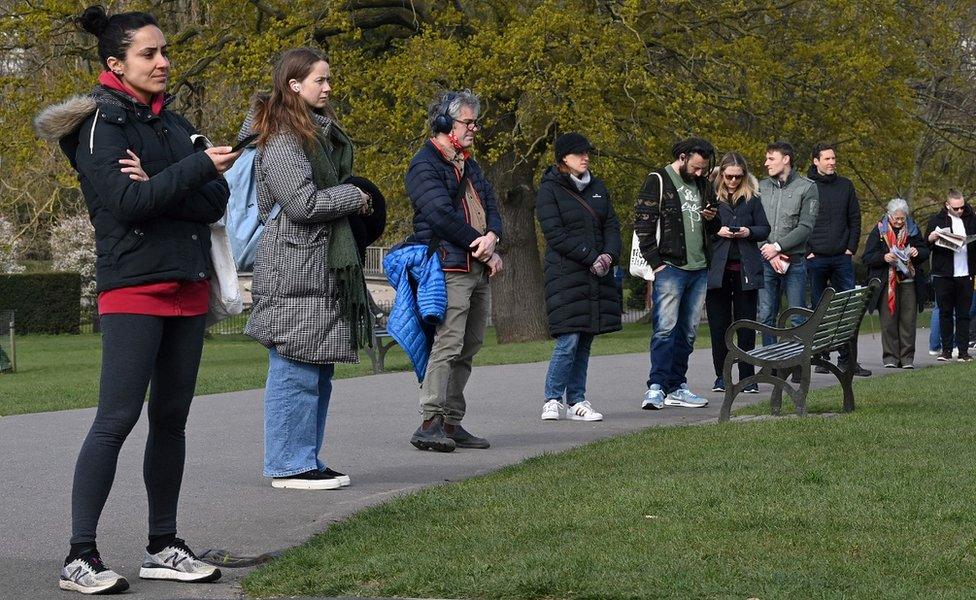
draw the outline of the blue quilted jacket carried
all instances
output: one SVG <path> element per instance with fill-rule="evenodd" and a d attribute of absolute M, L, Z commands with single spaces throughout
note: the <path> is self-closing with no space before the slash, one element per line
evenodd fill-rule
<path fill-rule="evenodd" d="M 462 200 L 459 204 L 454 203 L 461 176 L 432 140 L 428 140 L 413 158 L 406 175 L 406 190 L 414 210 L 413 224 L 414 232 L 409 241 L 426 245 L 435 233 L 440 239 L 439 252 L 444 271 L 470 271 L 470 244 L 482 234 L 471 226 L 466 203 Z M 502 223 L 493 189 L 474 159 L 470 158 L 465 161 L 464 169 L 469 172 L 469 178 L 484 207 L 488 230 L 502 238 Z"/>
<path fill-rule="evenodd" d="M 384 258 L 384 269 L 390 283 L 396 291 L 394 305 L 388 318 L 387 331 L 404 350 L 413 364 L 419 383 L 423 382 L 436 327 L 444 319 L 447 306 L 447 297 L 444 273 L 437 252 L 427 258 L 427 246 L 406 242 L 393 247 Z"/>

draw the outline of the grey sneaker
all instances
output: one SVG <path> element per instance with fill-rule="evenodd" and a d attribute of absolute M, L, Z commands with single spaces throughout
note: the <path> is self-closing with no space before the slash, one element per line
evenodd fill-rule
<path fill-rule="evenodd" d="M 644 395 L 641 408 L 644 410 L 659 410 L 664 408 L 665 404 L 665 395 L 659 384 L 652 384 Z"/>
<path fill-rule="evenodd" d="M 179 538 L 158 553 L 151 554 L 147 551 L 139 573 L 140 578 L 202 583 L 216 581 L 221 575 L 219 569 L 199 560 L 180 538 Z"/>
<path fill-rule="evenodd" d="M 686 384 L 682 384 L 679 388 L 667 395 L 664 401 L 664 405 L 692 408 L 702 408 L 708 405 L 708 400 L 698 396 L 689 390 Z"/>
<path fill-rule="evenodd" d="M 125 578 L 104 566 L 97 551 L 98 550 L 87 552 L 65 564 L 60 575 L 59 586 L 61 590 L 75 591 L 85 594 L 110 594 L 123 592 L 129 588 L 129 584 Z"/>

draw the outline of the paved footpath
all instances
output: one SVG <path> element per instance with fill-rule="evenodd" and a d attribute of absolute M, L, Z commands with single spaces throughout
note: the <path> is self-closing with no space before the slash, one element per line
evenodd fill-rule
<path fill-rule="evenodd" d="M 180 509 L 180 533 L 194 549 L 221 548 L 252 556 L 297 545 L 336 522 L 363 508 L 421 488 L 483 474 L 542 453 L 560 451 L 606 437 L 658 426 L 715 419 L 721 403 L 719 393 L 702 394 L 713 401 L 706 409 L 639 410 L 648 370 L 647 354 L 592 357 L 589 372 L 589 400 L 606 418 L 598 423 L 540 421 L 545 363 L 476 368 L 469 384 L 467 428 L 491 440 L 490 450 L 459 450 L 449 454 L 416 451 L 407 441 L 419 422 L 416 381 L 411 373 L 395 373 L 335 381 L 324 455 L 329 465 L 352 476 L 353 486 L 334 491 L 274 490 L 262 475 L 262 389 L 196 398 L 189 418 L 187 463 Z M 75 458 L 94 415 L 94 409 L 77 410 L 0 418 L 0 577 L 0 599 L 72 597 L 55 586 L 69 535 L 71 481 Z M 107 563 L 130 580 L 129 598 L 240 598 L 239 581 L 247 569 L 223 569 L 224 577 L 214 584 L 194 585 L 140 581 L 137 575 L 146 541 L 146 497 L 141 474 L 146 425 L 144 416 L 123 448 L 114 488 L 100 523 L 99 547 Z M 695 392 L 710 389 L 713 379 L 709 349 L 694 352 L 689 371 L 690 385 Z M 880 366 L 880 337 L 869 334 L 860 339 L 861 362 L 877 376 L 893 372 Z M 927 330 L 919 330 L 917 367 L 935 364 L 925 351 Z M 832 376 L 814 375 L 815 387 L 833 384 Z M 767 398 L 768 385 L 761 394 L 741 396 L 738 402 Z"/>

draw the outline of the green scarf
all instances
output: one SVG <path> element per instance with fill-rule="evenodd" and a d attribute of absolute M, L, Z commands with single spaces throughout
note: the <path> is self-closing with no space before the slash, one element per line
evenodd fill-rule
<path fill-rule="evenodd" d="M 330 222 L 328 256 L 328 269 L 335 277 L 339 292 L 340 315 L 350 324 L 352 348 L 357 351 L 371 342 L 372 332 L 371 313 L 368 302 L 368 294 L 359 254 L 348 218 L 344 217 Z M 333 123 L 320 133 L 311 148 L 306 147 L 306 155 L 312 167 L 313 180 L 317 189 L 325 189 L 339 184 L 352 174 L 353 150 L 352 144 L 347 135 Z"/>

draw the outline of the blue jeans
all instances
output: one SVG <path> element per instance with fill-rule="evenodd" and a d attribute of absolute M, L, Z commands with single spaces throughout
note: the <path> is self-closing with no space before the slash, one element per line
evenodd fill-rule
<path fill-rule="evenodd" d="M 687 271 L 667 264 L 655 277 L 652 293 L 653 300 L 652 319 L 653 332 L 650 343 L 650 358 L 651 366 L 647 385 L 659 384 L 666 394 L 674 391 L 687 381 L 688 360 L 693 348 L 707 289 L 707 269 Z"/>
<path fill-rule="evenodd" d="M 585 400 L 585 387 L 590 350 L 594 335 L 590 333 L 573 332 L 560 335 L 556 337 L 556 342 L 547 373 L 545 384 L 545 396 L 546 400 L 555 399 L 562 399 L 564 394 L 568 404 L 572 405 Z"/>
<path fill-rule="evenodd" d="M 270 361 L 265 396 L 265 444 L 264 477 L 282 477 L 325 468 L 325 464 L 317 458 L 323 444 L 326 420 L 332 388 L 331 380 L 334 373 L 334 364 L 319 365 L 300 362 L 281 356 L 272 347 L 269 351 Z"/>
<path fill-rule="evenodd" d="M 780 312 L 781 297 L 785 292 L 789 307 L 806 307 L 806 267 L 804 258 L 794 255 L 790 266 L 785 274 L 779 274 L 774 271 L 768 262 L 764 262 L 763 269 L 763 288 L 759 290 L 759 321 L 769 326 L 775 327 L 777 318 Z M 763 333 L 763 345 L 769 345 L 776 341 L 776 337 Z M 794 316 L 792 321 L 795 326 L 801 324 L 806 319 L 801 316 Z"/>
<path fill-rule="evenodd" d="M 929 350 L 935 352 L 941 351 L 940 318 L 940 314 L 937 303 L 933 303 L 930 325 Z"/>
<path fill-rule="evenodd" d="M 811 307 L 816 308 L 825 290 L 828 286 L 839 292 L 853 289 L 855 285 L 855 278 L 852 257 L 846 254 L 832 256 L 815 256 L 806 260 L 806 266 L 811 292 Z M 845 362 L 847 358 L 847 351 L 842 349 L 839 353 L 840 362 Z"/>

